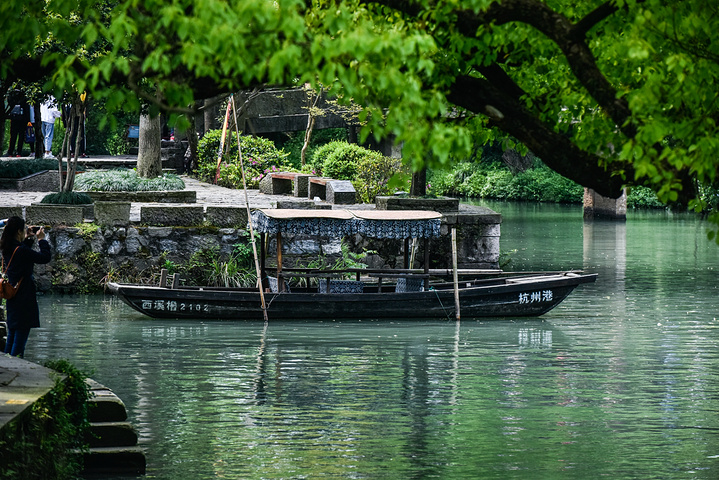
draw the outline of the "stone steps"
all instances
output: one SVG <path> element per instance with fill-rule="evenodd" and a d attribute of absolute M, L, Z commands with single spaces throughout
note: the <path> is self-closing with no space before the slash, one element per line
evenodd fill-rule
<path fill-rule="evenodd" d="M 90 450 L 85 454 L 83 475 L 134 474 L 144 474 L 146 470 L 146 460 L 144 452 L 138 445 L 138 435 L 134 428 L 127 420 L 127 414 L 124 403 L 108 388 L 88 378 L 91 391 L 91 397 L 89 401 L 88 415 L 90 424 L 87 440 Z"/>

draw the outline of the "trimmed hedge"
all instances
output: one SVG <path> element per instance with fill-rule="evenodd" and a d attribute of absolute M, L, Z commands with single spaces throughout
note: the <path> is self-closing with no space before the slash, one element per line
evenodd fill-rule
<path fill-rule="evenodd" d="M 383 156 L 381 153 L 367 149 L 358 145 L 339 141 L 334 141 L 317 148 L 312 158 L 311 166 L 316 174 L 340 180 L 351 180 L 362 202 L 367 203 L 374 202 L 375 196 L 392 194 L 396 189 L 389 185 L 393 177 L 401 172 L 402 168 L 401 160 Z"/>

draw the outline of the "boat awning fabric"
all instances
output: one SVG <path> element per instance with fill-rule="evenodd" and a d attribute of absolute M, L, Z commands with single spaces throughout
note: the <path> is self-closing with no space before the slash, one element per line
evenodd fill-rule
<path fill-rule="evenodd" d="M 390 211 L 365 210 L 361 211 L 339 210 L 266 209 L 252 211 L 252 222 L 254 230 L 260 233 L 277 234 L 300 234 L 339 237 L 358 233 L 373 238 L 387 238 L 394 239 L 438 237 L 440 234 L 441 214 L 431 211 L 406 211 L 402 210 Z"/>

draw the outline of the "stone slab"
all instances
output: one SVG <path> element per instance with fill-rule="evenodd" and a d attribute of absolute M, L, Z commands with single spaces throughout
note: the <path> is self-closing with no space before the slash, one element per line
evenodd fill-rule
<path fill-rule="evenodd" d="M 308 196 L 309 179 L 313 176 L 308 174 L 298 174 L 295 179 L 293 183 L 293 196 L 303 198 Z"/>
<path fill-rule="evenodd" d="M 142 206 L 140 216 L 141 223 L 154 226 L 192 226 L 201 225 L 204 221 L 204 206 L 185 205 L 181 206 L 165 206 Z"/>
<path fill-rule="evenodd" d="M 173 191 L 155 191 L 133 192 L 84 192 L 96 202 L 105 201 L 121 201 L 135 203 L 196 203 L 197 197 L 197 192 L 193 190 L 177 190 Z"/>
<path fill-rule="evenodd" d="M 208 223 L 220 227 L 231 227 L 246 228 L 248 221 L 246 207 L 213 206 L 208 205 L 206 208 L 206 213 L 205 217 Z"/>
<path fill-rule="evenodd" d="M 344 205 L 356 203 L 356 192 L 354 187 L 349 180 L 332 180 L 327 182 L 326 189 L 326 198 L 328 203 L 333 204 L 344 204 Z"/>
<path fill-rule="evenodd" d="M 83 222 L 84 216 L 83 206 L 73 205 L 39 204 L 34 204 L 26 207 L 26 223 L 33 225 L 66 225 L 71 226 Z"/>
<path fill-rule="evenodd" d="M 99 225 L 121 226 L 125 226 L 129 224 L 130 218 L 131 202 L 116 202 L 98 201 L 94 203 L 94 216 L 95 222 Z"/>
<path fill-rule="evenodd" d="M 14 216 L 24 217 L 23 208 L 20 204 L 15 206 L 0 206 L 0 219 L 5 219 Z"/>
<path fill-rule="evenodd" d="M 459 199 L 447 197 L 431 198 L 425 198 L 402 196 L 378 196 L 374 199 L 377 210 L 425 210 L 436 211 L 442 213 L 458 212 L 459 208 Z"/>
<path fill-rule="evenodd" d="M 0 372 L 3 372 L 2 379 L 4 380 L 0 384 L 0 428 L 4 427 L 9 422 L 27 412 L 34 403 L 45 395 L 54 387 L 55 379 L 59 377 L 58 373 L 52 370 L 16 357 L 0 355 Z"/>
<path fill-rule="evenodd" d="M 84 456 L 84 474 L 99 475 L 106 475 L 104 476 L 125 474 L 130 475 L 141 475 L 146 473 L 146 458 L 144 453 L 140 447 L 96 447 L 90 449 Z"/>

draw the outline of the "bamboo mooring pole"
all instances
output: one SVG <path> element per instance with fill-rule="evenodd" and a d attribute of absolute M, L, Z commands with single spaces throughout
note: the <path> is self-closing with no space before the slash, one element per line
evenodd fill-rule
<path fill-rule="evenodd" d="M 455 303 L 456 320 L 460 320 L 460 307 L 459 294 L 458 283 L 457 252 L 456 233 L 456 229 L 457 228 L 453 227 L 451 232 L 452 252 L 453 274 L 454 293 Z"/>
<path fill-rule="evenodd" d="M 236 135 L 238 152 L 241 169 L 246 208 L 248 221 L 251 241 L 252 246 L 257 277 L 257 283 L 260 295 L 261 305 L 265 322 L 268 322 L 268 317 L 263 288 L 261 275 L 262 275 L 258 257 L 254 231 L 251 218 L 251 213 L 246 184 L 245 172 L 239 135 L 239 130 L 237 120 L 237 113 L 235 108 L 234 95 L 230 95 L 230 100 L 235 122 L 235 131 Z M 228 115 L 229 113 L 229 105 L 228 107 Z M 218 173 L 219 171 L 219 163 L 218 165 Z"/>

